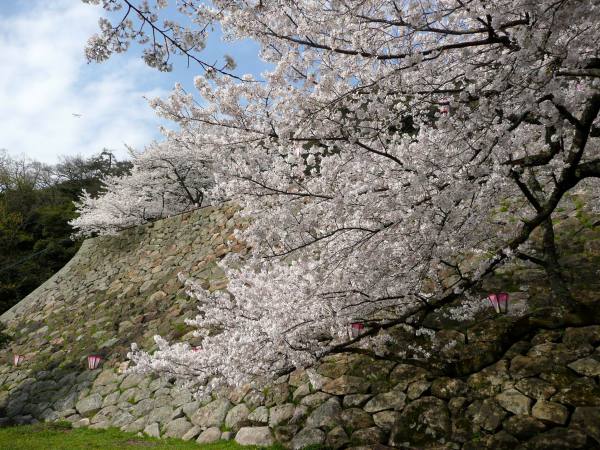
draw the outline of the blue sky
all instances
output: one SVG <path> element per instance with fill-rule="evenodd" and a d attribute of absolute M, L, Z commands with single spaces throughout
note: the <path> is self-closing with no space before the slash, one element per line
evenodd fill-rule
<path fill-rule="evenodd" d="M 105 147 L 114 150 L 121 158 L 126 156 L 125 144 L 141 149 L 154 139 L 160 138 L 157 127 L 170 124 L 156 117 L 144 98 L 168 95 L 175 82 L 180 81 L 188 91 L 193 91 L 193 78 L 201 71 L 193 62 L 188 69 L 185 57 L 175 60 L 173 73 L 161 73 L 144 65 L 139 49 L 134 48 L 128 53 L 115 56 L 103 64 L 87 64 L 82 50 L 88 37 L 97 31 L 97 22 L 103 10 L 75 0 L 0 0 L 0 59 L 3 63 L 0 72 L 0 149 L 5 149 L 13 156 L 25 155 L 31 158 L 50 163 L 56 162 L 61 155 L 92 155 Z M 216 32 L 210 36 L 203 58 L 208 61 L 221 61 L 224 54 L 233 56 L 238 66 L 235 72 L 239 74 L 252 73 L 257 76 L 267 67 L 258 57 L 258 45 L 251 41 L 228 43 L 221 42 L 220 33 Z"/>

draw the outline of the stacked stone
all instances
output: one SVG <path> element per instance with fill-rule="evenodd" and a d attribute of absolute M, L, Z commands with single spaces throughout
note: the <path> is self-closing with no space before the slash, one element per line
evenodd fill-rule
<path fill-rule="evenodd" d="M 102 353 L 106 364 L 116 365 L 124 360 L 131 344 L 135 342 L 145 349 L 152 349 L 154 335 L 159 334 L 171 341 L 178 340 L 192 341 L 192 329 L 185 324 L 185 319 L 194 317 L 197 313 L 197 303 L 186 295 L 184 286 L 177 276 L 181 273 L 199 282 L 209 290 L 223 289 L 228 281 L 216 263 L 229 252 L 246 252 L 245 246 L 233 237 L 234 230 L 243 226 L 243 222 L 235 216 L 236 209 L 233 205 L 227 204 L 220 208 L 205 208 L 182 215 L 127 230 L 115 235 L 86 240 L 77 255 L 59 272 L 1 318 L 14 338 L 8 351 L 0 352 L 0 360 L 11 361 L 12 352 L 26 355 L 27 366 L 43 372 L 56 367 L 83 367 L 87 354 Z"/>
<path fill-rule="evenodd" d="M 529 342 L 522 341 L 513 345 L 499 361 L 474 373 L 458 377 L 439 376 L 419 366 L 353 354 L 328 357 L 320 363 L 310 377 L 305 370 L 298 370 L 263 388 L 248 385 L 226 392 L 219 398 L 195 398 L 191 392 L 165 379 L 121 374 L 111 369 L 67 373 L 60 369 L 34 374 L 27 371 L 2 369 L 0 403 L 5 423 L 28 423 L 38 421 L 68 420 L 76 427 L 106 428 L 110 426 L 158 437 L 174 437 L 206 443 L 231 439 L 243 445 L 271 445 L 277 441 L 294 450 L 316 445 L 337 449 L 433 448 L 440 449 L 590 449 L 600 447 L 600 325 L 538 332 Z"/>
<path fill-rule="evenodd" d="M 0 358 L 7 362 L 0 366 L 0 424 L 69 420 L 74 426 L 109 427 L 161 437 L 176 437 L 205 443 L 234 438 L 239 444 L 266 445 L 278 442 L 296 450 L 312 445 L 341 449 L 430 448 L 443 449 L 600 449 L 600 325 L 565 328 L 559 311 L 545 310 L 537 324 L 542 330 L 508 347 L 517 317 L 490 318 L 471 325 L 448 323 L 431 314 L 428 325 L 439 330 L 435 336 L 441 361 L 454 361 L 450 367 L 409 365 L 394 358 L 402 349 L 391 349 L 387 358 L 353 354 L 333 356 L 320 361 L 309 378 L 306 371 L 296 371 L 264 388 L 249 384 L 214 397 L 196 398 L 193 393 L 170 380 L 121 373 L 120 369 L 129 345 L 134 341 L 151 350 L 153 334 L 193 342 L 193 337 L 182 321 L 196 313 L 196 304 L 186 296 L 177 275 L 181 271 L 212 290 L 222 289 L 227 283 L 216 262 L 230 251 L 245 252 L 245 247 L 232 236 L 235 229 L 243 226 L 231 204 L 220 208 L 207 208 L 126 231 L 116 236 L 87 240 L 78 254 L 64 269 L 2 318 L 16 338 Z M 86 355 L 101 352 L 104 357 L 102 370 L 84 370 Z M 11 363 L 13 352 L 27 355 L 25 363 L 16 369 Z M 402 335 L 402 329 L 388 330 L 396 338 Z"/>

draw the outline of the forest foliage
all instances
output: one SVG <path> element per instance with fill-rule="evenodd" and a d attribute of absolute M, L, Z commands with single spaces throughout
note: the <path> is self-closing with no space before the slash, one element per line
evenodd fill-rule
<path fill-rule="evenodd" d="M 48 165 L 25 158 L 12 158 L 4 151 L 0 152 L 0 312 L 6 311 L 36 288 L 68 262 L 79 248 L 81 241 L 70 239 L 74 229 L 67 223 L 77 216 L 74 203 L 84 189 L 95 196 L 102 188 L 101 178 L 105 176 L 123 174 L 129 171 L 130 163 L 126 161 L 117 161 L 112 153 L 105 150 L 98 154 L 87 158 L 79 156 L 62 158 L 56 165 Z"/>

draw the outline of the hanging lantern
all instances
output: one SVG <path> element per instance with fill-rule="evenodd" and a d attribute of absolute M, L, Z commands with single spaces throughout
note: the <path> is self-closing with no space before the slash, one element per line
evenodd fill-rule
<path fill-rule="evenodd" d="M 497 294 L 498 303 L 499 309 L 501 313 L 506 314 L 508 311 L 509 294 L 507 293 L 502 292 Z"/>
<path fill-rule="evenodd" d="M 500 293 L 492 293 L 488 295 L 488 299 L 490 303 L 495 310 L 498 314 L 502 313 L 505 314 L 508 312 L 508 308 L 509 294 L 504 292 Z"/>
<path fill-rule="evenodd" d="M 364 329 L 364 324 L 359 322 L 354 322 L 356 323 L 351 323 L 351 330 L 350 328 L 352 338 L 357 338 L 360 334 Z"/>
<path fill-rule="evenodd" d="M 97 369 L 102 359 L 103 358 L 99 355 L 89 355 L 87 359 L 88 359 L 88 366 L 89 370 L 92 370 Z"/>
<path fill-rule="evenodd" d="M 13 357 L 13 363 L 16 368 L 18 366 L 24 361 L 25 357 L 24 355 L 16 354 L 14 354 Z"/>

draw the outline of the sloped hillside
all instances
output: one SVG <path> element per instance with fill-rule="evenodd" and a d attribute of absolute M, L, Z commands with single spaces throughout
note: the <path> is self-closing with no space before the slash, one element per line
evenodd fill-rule
<path fill-rule="evenodd" d="M 206 208 L 124 231 L 116 236 L 107 236 L 86 240 L 77 254 L 62 270 L 1 317 L 14 337 L 9 353 L 25 354 L 28 367 L 37 369 L 70 368 L 83 368 L 87 354 L 99 353 L 106 357 L 108 366 L 123 361 L 132 341 L 148 347 L 153 345 L 152 335 L 159 334 L 176 339 L 191 331 L 183 321 L 197 314 L 195 304 L 185 293 L 183 284 L 178 278 L 179 272 L 202 281 L 209 289 L 222 288 L 225 284 L 222 272 L 215 263 L 229 251 L 243 251 L 244 247 L 235 241 L 232 234 L 235 227 L 234 206 L 227 205 L 222 208 Z"/>

